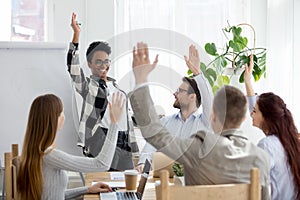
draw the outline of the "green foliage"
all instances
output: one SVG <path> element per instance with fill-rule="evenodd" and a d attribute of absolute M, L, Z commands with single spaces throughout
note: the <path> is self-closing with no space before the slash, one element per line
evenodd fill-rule
<path fill-rule="evenodd" d="M 266 77 L 266 48 L 248 48 L 248 38 L 241 35 L 242 33 L 242 28 L 235 26 L 230 26 L 223 29 L 224 34 L 228 40 L 223 49 L 217 49 L 217 48 L 214 42 L 205 44 L 205 50 L 209 55 L 213 57 L 212 61 L 206 65 L 203 63 L 200 64 L 200 68 L 203 74 L 207 79 L 212 88 L 214 93 L 218 89 L 224 85 L 230 84 L 230 80 L 233 74 L 229 75 L 225 73 L 226 69 L 231 68 L 234 74 L 238 74 L 241 73 L 239 78 L 239 82 L 242 83 L 244 82 L 244 72 L 243 68 L 246 63 L 249 65 L 250 61 L 250 55 L 253 54 L 254 58 L 254 66 L 252 75 L 253 75 L 255 81 L 259 81 L 262 76 Z M 193 74 L 189 70 L 188 75 Z"/>
<path fill-rule="evenodd" d="M 176 176 L 181 177 L 179 176 L 184 176 L 183 165 L 179 163 L 175 162 L 172 167 L 173 168 L 173 172 L 174 172 Z"/>

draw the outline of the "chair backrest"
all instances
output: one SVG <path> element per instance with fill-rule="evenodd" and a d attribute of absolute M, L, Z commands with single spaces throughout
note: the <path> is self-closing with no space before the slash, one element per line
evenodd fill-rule
<path fill-rule="evenodd" d="M 250 174 L 250 183 L 248 184 L 240 183 L 242 184 L 231 184 L 209 185 L 203 185 L 185 186 L 169 185 L 169 179 L 168 170 L 161 171 L 160 179 L 161 183 L 156 186 L 156 194 L 157 200 L 178 200 L 180 199 L 197 200 L 201 199 L 210 200 L 220 199 L 225 200 L 260 200 L 261 196 L 260 173 L 258 168 L 252 168 Z"/>
<path fill-rule="evenodd" d="M 18 144 L 12 144 L 12 152 L 5 152 L 5 187 L 6 199 L 9 200 L 14 200 L 18 199 L 17 196 L 17 170 L 19 161 L 18 156 Z"/>

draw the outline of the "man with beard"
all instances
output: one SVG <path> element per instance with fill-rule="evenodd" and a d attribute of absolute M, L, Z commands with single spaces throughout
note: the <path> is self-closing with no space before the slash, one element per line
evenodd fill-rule
<path fill-rule="evenodd" d="M 210 115 L 212 104 L 213 94 L 210 86 L 208 82 L 200 70 L 200 60 L 198 51 L 193 44 L 189 48 L 189 58 L 184 56 L 186 63 L 189 69 L 193 72 L 194 78 L 182 77 L 182 83 L 174 93 L 175 100 L 173 106 L 174 108 L 178 108 L 179 112 L 169 116 L 163 117 L 160 120 L 164 127 L 171 133 L 178 137 L 183 138 L 188 138 L 199 130 L 205 130 L 210 129 Z M 157 149 L 150 144 L 146 143 L 140 155 L 137 169 L 140 173 L 144 166 L 146 159 L 151 160 L 152 155 Z M 202 103 L 202 113 L 199 108 Z"/>

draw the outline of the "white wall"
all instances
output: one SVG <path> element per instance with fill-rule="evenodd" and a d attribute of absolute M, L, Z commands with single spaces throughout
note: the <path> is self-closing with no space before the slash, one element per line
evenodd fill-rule
<path fill-rule="evenodd" d="M 67 47 L 66 43 L 16 43 L 12 44 L 8 42 L 0 42 L 0 57 L 1 73 L 6 74 L 0 80 L 0 89 L 4 97 L 0 99 L 0 119 L 1 123 L 0 130 L 1 136 L 0 157 L 3 161 L 4 152 L 11 151 L 11 144 L 15 143 L 19 144 L 19 149 L 21 153 L 30 106 L 34 98 L 47 93 L 51 93 L 57 95 L 62 99 L 64 106 L 64 110 L 66 118 L 64 128 L 57 133 L 56 143 L 57 147 L 71 154 L 81 155 L 81 149 L 77 147 L 77 133 L 74 121 L 72 108 L 73 104 L 71 82 L 66 69 L 65 58 Z"/>

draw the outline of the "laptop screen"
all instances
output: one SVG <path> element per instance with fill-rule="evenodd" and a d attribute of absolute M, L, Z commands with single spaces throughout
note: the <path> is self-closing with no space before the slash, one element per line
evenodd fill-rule
<path fill-rule="evenodd" d="M 141 177 L 139 183 L 139 185 L 137 189 L 137 193 L 141 194 L 142 195 L 144 191 L 145 187 L 149 174 L 151 166 L 151 164 L 147 158 L 141 175 Z"/>

